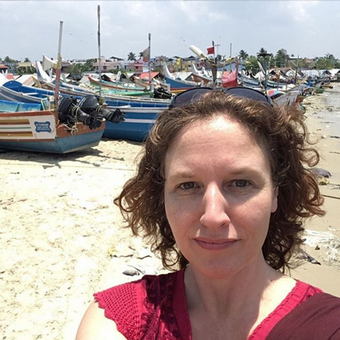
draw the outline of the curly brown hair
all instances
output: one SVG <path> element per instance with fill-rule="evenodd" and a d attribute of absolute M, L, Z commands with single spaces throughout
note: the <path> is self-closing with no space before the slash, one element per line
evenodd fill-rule
<path fill-rule="evenodd" d="M 188 105 L 165 110 L 159 115 L 145 143 L 142 157 L 139 164 L 137 174 L 125 184 L 121 193 L 114 201 L 119 207 L 123 216 L 132 230 L 133 234 L 145 237 L 154 252 L 160 253 L 164 267 L 168 269 L 184 268 L 188 264 L 187 260 L 177 248 L 176 243 L 166 216 L 164 204 L 164 164 L 167 151 L 181 129 L 194 121 L 210 119 L 220 115 L 225 115 L 236 120 L 245 126 L 258 143 L 263 143 L 268 152 L 273 182 L 278 188 L 278 208 L 271 216 L 268 234 L 262 247 L 262 251 L 266 262 L 274 269 L 280 269 L 284 271 L 290 267 L 289 261 L 294 252 L 303 241 L 301 235 L 304 229 L 302 225 L 304 220 L 314 215 L 323 216 L 324 212 L 321 208 L 323 201 L 315 176 L 306 166 L 311 167 L 315 166 L 319 160 L 319 154 L 311 145 L 309 141 L 303 113 L 294 106 L 281 107 L 269 105 L 263 102 L 227 95 L 221 91 L 210 91 L 197 101 Z"/>

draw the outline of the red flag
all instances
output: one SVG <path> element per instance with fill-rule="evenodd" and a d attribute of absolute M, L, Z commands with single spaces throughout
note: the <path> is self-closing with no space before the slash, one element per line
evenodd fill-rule
<path fill-rule="evenodd" d="M 149 62 L 150 60 L 150 47 L 146 48 L 143 52 L 143 62 Z"/>
<path fill-rule="evenodd" d="M 208 56 L 210 54 L 214 54 L 214 46 L 210 47 L 209 48 L 208 46 L 207 51 Z"/>

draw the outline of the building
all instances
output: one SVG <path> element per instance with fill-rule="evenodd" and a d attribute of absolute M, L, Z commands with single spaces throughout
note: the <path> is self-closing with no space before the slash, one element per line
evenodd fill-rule
<path fill-rule="evenodd" d="M 6 73 L 4 72 L 8 71 L 9 67 L 7 65 L 1 64 L 0 65 L 0 73 Z"/>

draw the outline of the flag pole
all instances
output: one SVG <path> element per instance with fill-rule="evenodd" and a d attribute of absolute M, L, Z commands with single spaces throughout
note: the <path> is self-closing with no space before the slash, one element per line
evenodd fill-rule
<path fill-rule="evenodd" d="M 54 103 L 56 109 L 58 107 L 59 89 L 59 85 L 60 81 L 62 64 L 61 49 L 62 37 L 63 21 L 60 21 L 59 39 L 58 50 L 58 58 L 56 72 L 55 88 L 54 97 Z"/>
<path fill-rule="evenodd" d="M 151 62 L 151 33 L 148 34 L 149 46 L 149 58 L 148 62 L 149 74 L 150 92 L 153 91 L 151 79 L 151 64 L 150 66 Z"/>
<path fill-rule="evenodd" d="M 102 89 L 101 70 L 101 54 L 100 37 L 100 5 L 98 5 L 97 9 L 98 27 L 98 63 L 99 81 L 99 97 L 101 98 Z"/>

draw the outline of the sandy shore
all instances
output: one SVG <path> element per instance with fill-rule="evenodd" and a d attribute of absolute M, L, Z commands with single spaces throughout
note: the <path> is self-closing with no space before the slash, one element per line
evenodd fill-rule
<path fill-rule="evenodd" d="M 334 83 L 332 89 L 328 89 L 322 94 L 307 97 L 303 103 L 306 108 L 306 121 L 310 134 L 311 139 L 318 143 L 314 146 L 318 149 L 321 157 L 320 162 L 316 167 L 329 171 L 332 176 L 328 178 L 320 180 L 320 189 L 325 198 L 324 208 L 327 213 L 323 218 L 314 217 L 305 225 L 306 231 L 306 244 L 304 248 L 306 252 L 316 259 L 321 265 L 309 262 L 304 262 L 304 264 L 292 272 L 292 276 L 303 280 L 317 286 L 334 295 L 340 296 L 340 194 L 340 87 L 340 83 Z"/>
<path fill-rule="evenodd" d="M 96 147 L 85 151 L 63 156 L 13 152 L 0 152 L 0 214 L 2 223 L 0 243 L 1 260 L 0 275 L 0 327 L 3 339 L 9 340 L 54 339 L 74 339 L 79 322 L 94 292 L 122 282 L 139 278 L 140 272 L 154 273 L 163 271 L 159 261 L 154 258 L 140 240 L 130 237 L 130 232 L 122 227 L 122 220 L 118 210 L 111 201 L 119 192 L 123 184 L 135 171 L 135 159 L 142 147 L 138 143 L 104 140 Z M 325 197 L 327 215 L 323 218 L 314 218 L 306 225 L 307 233 L 305 250 L 322 265 L 305 262 L 302 266 L 292 272 L 292 276 L 316 285 L 331 293 L 340 296 L 340 264 L 338 242 L 340 235 L 340 184 L 340 141 L 329 128 L 329 120 L 325 121 L 325 115 L 332 113 L 340 115 L 340 105 L 329 110 L 327 98 L 336 92 L 340 98 L 340 85 L 336 84 L 334 89 L 305 99 L 307 121 L 312 137 L 319 140 L 318 147 L 322 156 L 320 167 L 333 173 L 327 184 L 320 186 Z"/>

